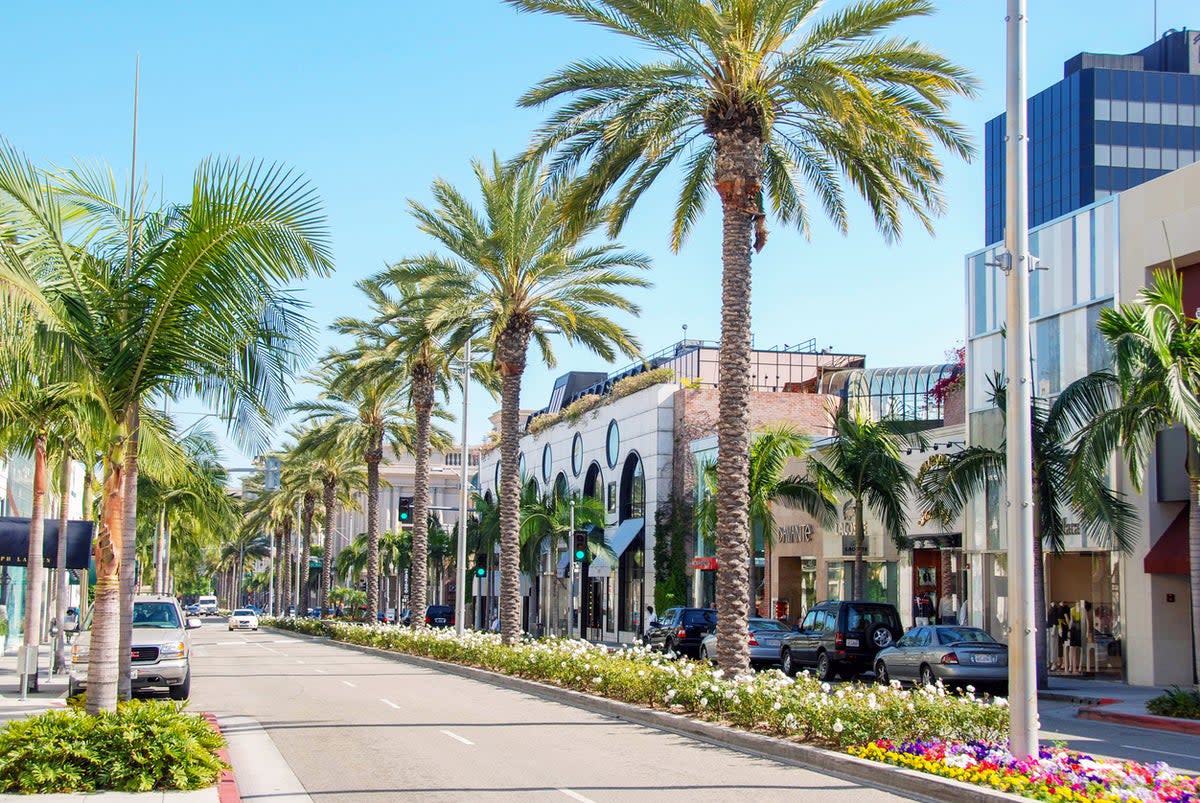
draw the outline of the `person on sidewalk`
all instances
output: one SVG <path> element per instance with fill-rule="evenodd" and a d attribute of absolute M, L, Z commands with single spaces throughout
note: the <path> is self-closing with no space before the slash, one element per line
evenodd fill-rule
<path fill-rule="evenodd" d="M 654 605 L 647 605 L 645 615 L 644 614 L 642 625 L 643 636 L 647 635 L 649 630 L 655 621 Z"/>

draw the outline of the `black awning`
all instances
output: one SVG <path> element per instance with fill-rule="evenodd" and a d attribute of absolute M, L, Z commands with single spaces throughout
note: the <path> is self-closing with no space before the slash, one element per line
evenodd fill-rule
<path fill-rule="evenodd" d="M 28 562 L 30 518 L 20 517 L 0 517 L 0 565 L 26 566 Z M 89 568 L 94 522 L 69 519 L 67 530 L 66 569 L 84 569 Z M 57 556 L 59 523 L 57 519 L 46 519 L 43 543 L 43 566 L 53 568 Z"/>

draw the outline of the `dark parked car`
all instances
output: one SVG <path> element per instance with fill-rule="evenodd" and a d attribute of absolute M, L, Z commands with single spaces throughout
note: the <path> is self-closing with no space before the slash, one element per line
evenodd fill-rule
<path fill-rule="evenodd" d="M 811 666 L 820 680 L 828 680 L 838 674 L 849 678 L 873 668 L 876 655 L 881 650 L 890 646 L 901 637 L 903 630 L 897 609 L 889 603 L 858 601 L 826 601 L 818 604 L 808 611 L 800 625 L 783 638 L 780 649 L 780 660 L 783 671 L 792 676 L 802 667 Z"/>
<path fill-rule="evenodd" d="M 884 683 L 893 680 L 910 680 L 927 686 L 941 680 L 947 686 L 973 685 L 979 687 L 1006 688 L 1008 677 L 1008 650 L 1006 645 L 995 640 L 984 630 L 972 626 L 919 626 L 908 632 L 891 647 L 883 650 L 877 655 L 874 668 L 877 681 Z"/>
<path fill-rule="evenodd" d="M 771 619 L 751 617 L 748 621 L 748 638 L 750 650 L 750 662 L 752 666 L 772 666 L 779 664 L 781 640 L 790 632 L 785 623 Z M 700 651 L 700 660 L 716 660 L 716 633 L 711 633 L 702 640 Z"/>
<path fill-rule="evenodd" d="M 670 608 L 665 611 L 662 616 L 650 623 L 643 641 L 650 649 L 699 657 L 702 639 L 716 628 L 717 614 L 714 609 L 700 608 Z"/>
<path fill-rule="evenodd" d="M 455 625 L 454 609 L 450 606 L 440 605 L 429 605 L 426 610 L 425 621 L 426 625 L 433 627 L 450 627 Z"/>

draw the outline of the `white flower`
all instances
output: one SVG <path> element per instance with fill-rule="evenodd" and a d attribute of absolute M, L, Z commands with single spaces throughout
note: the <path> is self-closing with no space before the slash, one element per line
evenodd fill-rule
<path fill-rule="evenodd" d="M 778 701 L 777 701 L 773 704 L 772 709 L 776 711 L 780 710 L 782 706 L 780 702 Z"/>
<path fill-rule="evenodd" d="M 840 733 L 844 731 L 844 726 L 840 719 L 834 722 L 833 731 L 836 733 Z"/>
<path fill-rule="evenodd" d="M 702 697 L 700 701 L 701 708 L 702 707 L 707 707 L 708 703 L 708 698 L 706 697 Z"/>

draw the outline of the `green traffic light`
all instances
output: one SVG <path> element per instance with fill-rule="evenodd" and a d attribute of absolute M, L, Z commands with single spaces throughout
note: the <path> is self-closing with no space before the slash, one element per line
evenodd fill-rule
<path fill-rule="evenodd" d="M 582 550 L 576 550 L 574 554 L 574 559 L 577 561 L 582 561 L 586 558 L 586 553 Z"/>
<path fill-rule="evenodd" d="M 479 566 L 481 567 L 476 567 L 475 572 L 476 576 L 481 578 L 486 576 L 487 571 L 485 567 Z"/>

